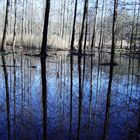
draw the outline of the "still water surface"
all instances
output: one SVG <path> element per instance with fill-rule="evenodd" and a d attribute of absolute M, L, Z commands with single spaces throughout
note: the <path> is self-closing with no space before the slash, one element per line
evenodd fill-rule
<path fill-rule="evenodd" d="M 100 65 L 100 63 L 109 62 L 109 55 L 107 54 L 102 55 L 102 57 L 97 54 L 93 56 L 80 57 L 76 56 L 72 57 L 63 53 L 58 55 L 48 56 L 45 61 L 37 57 L 32 57 L 18 53 L 16 54 L 11 54 L 4 56 L 0 56 L 0 135 L 0 140 L 39 140 L 43 139 L 58 140 L 79 140 L 77 139 L 86 140 L 95 140 L 108 139 L 112 140 L 135 139 L 140 139 L 140 59 L 132 58 L 122 55 L 115 55 L 115 61 L 118 65 L 113 67 L 114 71 L 112 85 L 112 91 L 108 96 L 108 82 L 111 77 L 109 73 L 110 67 L 109 65 Z"/>

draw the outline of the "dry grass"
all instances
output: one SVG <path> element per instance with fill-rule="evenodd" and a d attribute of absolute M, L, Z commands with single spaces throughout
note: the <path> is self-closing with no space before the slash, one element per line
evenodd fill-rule
<path fill-rule="evenodd" d="M 63 40 L 59 37 L 57 36 L 52 36 L 48 38 L 48 46 L 49 44 L 50 48 L 59 49 L 68 49 L 69 47 L 67 42 Z"/>
<path fill-rule="evenodd" d="M 34 48 L 39 49 L 41 47 L 42 37 L 39 35 L 24 35 L 23 38 L 22 42 L 21 40 L 21 35 L 18 35 L 17 33 L 16 40 L 16 47 L 25 48 Z M 68 49 L 68 43 L 60 38 L 61 37 L 56 36 L 52 36 L 48 38 L 48 44 L 49 48 L 60 49 Z M 13 36 L 12 34 L 7 34 L 7 38 L 6 43 L 7 41 L 7 46 L 12 46 Z M 0 44 L 1 46 L 2 35 L 0 35 Z"/>

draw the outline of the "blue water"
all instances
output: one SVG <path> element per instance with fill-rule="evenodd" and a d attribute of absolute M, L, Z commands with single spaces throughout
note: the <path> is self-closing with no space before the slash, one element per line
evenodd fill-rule
<path fill-rule="evenodd" d="M 84 57 L 81 58 L 81 80 L 82 78 L 81 86 L 82 92 L 79 94 L 79 76 L 78 57 L 73 55 L 73 77 L 71 78 L 71 68 L 70 57 L 63 53 L 63 55 L 54 55 L 46 58 L 46 78 L 47 86 L 45 95 L 46 99 L 46 108 L 43 104 L 44 93 L 42 93 L 41 70 L 41 63 L 39 58 L 23 55 L 19 53 L 14 55 L 10 54 L 3 57 L 6 64 L 3 64 L 1 56 L 0 59 L 0 82 L 1 80 L 0 89 L 0 140 L 5 140 L 9 138 L 12 140 L 16 139 L 19 140 L 38 140 L 43 139 L 43 128 L 46 124 L 46 135 L 47 139 L 56 140 L 78 139 L 85 140 L 99 140 L 104 138 L 104 131 L 106 139 L 114 140 L 135 139 L 140 137 L 140 64 L 140 60 L 122 55 L 122 56 L 116 54 L 115 61 L 118 65 L 114 67 L 114 71 L 112 85 L 112 89 L 110 97 L 110 106 L 106 106 L 110 65 L 99 65 L 98 53 L 94 56 L 86 56 L 84 65 Z M 105 55 L 101 58 L 101 62 L 109 61 L 109 55 Z M 8 83 L 8 91 L 6 95 L 6 80 Z M 43 114 L 44 109 L 48 111 L 45 116 Z M 5 73 L 9 77 L 5 80 Z M 72 81 L 72 93 L 71 90 L 71 79 Z M 47 120 L 45 125 L 43 119 Z M 9 109 L 6 107 L 9 102 Z M 6 69 L 6 73 L 4 72 L 4 68 Z M 107 112 L 109 115 L 105 117 Z M 8 95 L 9 100 L 6 99 Z M 93 62 L 91 64 L 91 58 Z M 15 63 L 13 60 L 14 57 Z M 105 127 L 106 120 L 107 122 Z"/>

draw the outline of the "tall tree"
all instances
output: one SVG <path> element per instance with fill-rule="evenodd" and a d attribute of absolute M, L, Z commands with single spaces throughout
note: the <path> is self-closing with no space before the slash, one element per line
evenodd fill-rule
<path fill-rule="evenodd" d="M 34 7 L 33 0 L 31 0 L 31 13 L 30 22 L 31 26 L 30 24 L 31 28 L 30 26 L 30 32 L 32 36 L 33 30 L 33 11 Z"/>
<path fill-rule="evenodd" d="M 75 38 L 75 27 L 76 21 L 77 7 L 77 0 L 75 0 L 75 4 L 74 13 L 73 25 L 72 32 L 71 42 L 71 46 L 70 46 L 72 51 L 73 51 L 73 47 Z"/>
<path fill-rule="evenodd" d="M 139 27 L 139 23 L 140 9 L 140 5 L 139 3 L 138 12 L 136 24 L 136 31 L 134 45 L 134 51 L 136 51 L 136 49 L 138 38 L 137 39 L 139 32 L 138 33 Z M 139 0 L 139 1 L 140 1 L 140 0 Z"/>
<path fill-rule="evenodd" d="M 133 24 L 135 24 L 136 10 L 136 0 L 135 1 L 134 8 L 134 12 L 132 26 L 131 34 L 130 41 L 130 52 L 132 49 L 133 44 L 134 46 L 134 33 L 135 25 Z M 135 49 L 134 48 L 134 50 L 135 50 Z"/>
<path fill-rule="evenodd" d="M 112 31 L 112 40 L 111 53 L 111 61 L 110 59 L 112 66 L 114 62 L 115 45 L 116 46 L 115 38 L 116 36 L 115 37 L 116 29 L 116 22 L 118 10 L 118 0 L 114 0 L 114 11 L 113 18 Z"/>
<path fill-rule="evenodd" d="M 9 0 L 7 0 L 6 3 L 6 11 L 4 25 L 4 29 L 3 34 L 1 47 L 1 51 L 4 51 L 6 46 L 6 35 L 8 22 L 8 18 L 9 6 L 10 2 L 9 4 Z"/>
<path fill-rule="evenodd" d="M 105 120 L 104 125 L 104 129 L 103 138 L 104 140 L 107 139 L 107 132 L 109 121 L 109 113 L 110 115 L 109 109 L 110 105 L 111 89 L 112 86 L 113 72 L 114 56 L 115 50 L 115 33 L 116 29 L 115 25 L 116 27 L 116 22 L 118 7 L 118 0 L 114 0 L 114 8 L 113 17 L 112 32 L 112 43 L 111 52 L 110 67 L 110 73 L 108 87 L 107 97 L 106 104 Z"/>
<path fill-rule="evenodd" d="M 85 0 L 84 3 L 84 9 L 83 14 L 82 25 L 80 35 L 79 42 L 78 46 L 79 44 L 79 47 L 78 52 L 81 53 L 82 51 L 82 44 L 84 31 L 84 26 L 86 17 L 88 4 L 88 0 Z"/>
<path fill-rule="evenodd" d="M 14 51 L 16 39 L 16 30 L 17 16 L 17 0 L 15 0 L 14 3 L 14 10 L 15 8 L 14 15 L 15 16 L 14 19 L 15 17 L 14 22 L 14 26 L 13 35 L 13 39 L 12 46 Z"/>
<path fill-rule="evenodd" d="M 96 7 L 95 15 L 93 28 L 92 37 L 91 46 L 91 50 L 93 50 L 93 48 L 95 41 L 95 35 L 96 25 L 97 19 L 98 5 L 98 0 L 96 0 L 96 2 L 95 9 Z"/>
<path fill-rule="evenodd" d="M 48 32 L 49 15 L 50 9 L 50 0 L 46 0 L 46 4 L 45 15 L 44 24 L 43 33 L 43 37 L 41 50 L 40 55 L 46 56 L 47 40 Z"/>
<path fill-rule="evenodd" d="M 61 35 L 62 39 L 63 39 L 65 32 L 65 18 L 66 4 L 66 0 L 62 0 L 63 4 L 62 2 L 63 5 L 62 6 L 63 11 L 62 22 L 62 34 Z"/>
<path fill-rule="evenodd" d="M 24 20 L 25 8 L 24 10 L 25 5 L 25 1 L 23 0 L 22 3 L 22 17 L 21 30 L 21 45 L 23 43 L 23 39 L 24 29 L 24 22 L 25 18 Z"/>
<path fill-rule="evenodd" d="M 123 46 L 123 42 L 124 30 L 124 26 L 123 28 L 124 24 L 122 21 L 121 26 L 122 26 L 121 33 L 121 44 L 120 46 L 121 50 Z M 125 1 L 126 0 L 122 1 L 124 2 L 124 4 L 122 8 L 123 8 L 123 12 L 125 9 L 125 5 L 126 7 Z"/>
<path fill-rule="evenodd" d="M 88 27 L 88 14 L 86 14 L 86 20 L 85 27 L 85 31 L 84 44 L 83 48 L 84 50 L 84 54 L 85 52 L 87 43 L 87 39 Z"/>
<path fill-rule="evenodd" d="M 102 44 L 103 30 L 103 24 L 104 10 L 104 0 L 102 2 L 102 7 L 101 20 L 101 28 L 100 26 L 101 30 L 100 28 L 100 34 L 99 41 L 98 50 L 102 51 Z"/>

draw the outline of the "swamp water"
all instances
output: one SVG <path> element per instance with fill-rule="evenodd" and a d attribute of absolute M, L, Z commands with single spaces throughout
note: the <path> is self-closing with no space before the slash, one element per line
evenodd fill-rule
<path fill-rule="evenodd" d="M 37 57 L 32 57 L 18 53 L 16 54 L 11 54 L 3 56 L 0 56 L 0 131 L 0 140 L 14 139 L 21 140 L 38 140 L 42 139 L 59 140 L 68 139 L 75 140 L 79 139 L 84 140 L 93 140 L 108 139 L 112 140 L 131 139 L 136 139 L 140 138 L 140 59 L 129 57 L 122 55 L 115 55 L 115 61 L 118 65 L 114 66 L 114 71 L 112 85 L 112 90 L 111 94 L 107 95 L 109 78 L 111 78 L 109 73 L 110 67 L 109 65 L 100 65 L 100 62 L 109 62 L 109 54 L 103 54 L 101 60 L 98 53 L 94 56 L 87 56 L 79 58 L 76 56 L 71 57 L 63 54 L 55 55 L 47 57 L 46 60 L 41 60 Z"/>

